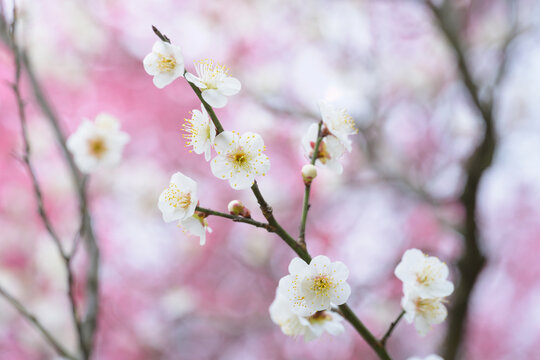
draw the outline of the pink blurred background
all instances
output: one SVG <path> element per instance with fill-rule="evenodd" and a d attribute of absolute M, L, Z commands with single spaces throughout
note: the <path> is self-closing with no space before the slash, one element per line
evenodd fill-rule
<path fill-rule="evenodd" d="M 228 66 L 244 87 L 217 113 L 226 129 L 259 132 L 264 138 L 273 168 L 259 183 L 278 220 L 294 235 L 299 225 L 303 188 L 299 171 L 306 162 L 299 141 L 310 123 L 317 121 L 317 101 L 323 98 L 348 108 L 361 130 L 352 152 L 344 158 L 344 175 L 321 170 L 315 184 L 307 231 L 308 248 L 313 255 L 324 254 L 349 266 L 353 291 L 349 304 L 376 335 L 381 335 L 400 312 L 401 285 L 392 272 L 406 248 L 417 247 L 446 261 L 453 268 L 463 241 L 453 227 L 461 221 L 462 210 L 456 199 L 463 184 L 463 162 L 470 154 L 483 127 L 459 80 L 454 57 L 423 4 L 413 1 L 359 0 L 322 1 L 232 0 L 225 1 L 21 0 L 22 38 L 66 132 L 71 134 L 83 120 L 105 111 L 117 116 L 131 137 L 121 165 L 95 173 L 90 180 L 91 208 L 102 252 L 101 283 L 102 308 L 95 359 L 375 359 L 373 352 L 348 324 L 344 335 L 308 343 L 286 337 L 267 315 L 279 278 L 284 276 L 294 253 L 278 238 L 258 229 L 212 217 L 208 219 L 213 231 L 204 247 L 173 224 L 163 223 L 156 200 L 175 170 L 198 180 L 202 206 L 225 211 L 228 201 L 240 198 L 258 219 L 263 219 L 250 192 L 231 190 L 226 182 L 214 178 L 202 156 L 189 153 L 181 136 L 181 125 L 188 112 L 201 106 L 186 82 L 179 80 L 162 90 L 156 89 L 141 63 L 156 39 L 150 25 L 155 25 L 183 50 L 187 69 L 193 71 L 192 61 L 210 57 Z M 467 359 L 537 359 L 540 348 L 540 263 L 536 257 L 540 250 L 540 105 L 538 100 L 540 77 L 539 3 L 535 1 L 455 1 L 467 17 L 465 35 L 476 80 L 488 90 L 492 85 L 513 15 L 526 31 L 511 44 L 508 73 L 496 91 L 495 115 L 500 146 L 479 190 L 481 247 L 489 260 L 473 292 L 464 355 Z M 58 337 L 75 346 L 66 294 L 64 267 L 38 216 L 28 174 L 17 156 L 22 152 L 19 122 L 11 88 L 1 85 L 0 94 L 0 283 L 19 297 Z M 70 180 L 48 124 L 34 104 L 29 87 L 24 87 L 28 108 L 34 162 L 45 193 L 46 206 L 64 240 L 69 243 L 78 226 L 77 209 Z M 0 359 L 50 359 L 55 356 L 37 332 L 0 298 Z M 389 341 L 389 350 L 396 360 L 437 351 L 446 331 L 443 323 L 422 339 L 411 325 L 402 322 Z M 12 57 L 4 46 L 0 50 L 0 78 L 3 84 L 13 79 Z M 75 264 L 82 270 L 83 258 Z"/>

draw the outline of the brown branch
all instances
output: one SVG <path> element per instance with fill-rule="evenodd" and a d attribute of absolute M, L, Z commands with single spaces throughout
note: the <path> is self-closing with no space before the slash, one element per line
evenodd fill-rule
<path fill-rule="evenodd" d="M 269 224 L 256 221 L 250 218 L 224 213 L 209 209 L 197 206 L 195 211 L 199 211 L 208 215 L 211 215 L 229 219 L 235 222 L 240 222 L 252 225 L 253 226 L 265 229 L 272 233 L 274 230 Z"/>
<path fill-rule="evenodd" d="M 482 139 L 466 165 L 466 172 L 467 178 L 464 189 L 460 197 L 465 209 L 465 218 L 464 231 L 465 249 L 457 265 L 461 276 L 454 295 L 453 305 L 449 313 L 449 320 L 448 331 L 443 346 L 443 357 L 448 360 L 456 359 L 459 353 L 460 346 L 465 334 L 465 323 L 468 313 L 469 300 L 476 281 L 486 261 L 478 246 L 479 231 L 476 219 L 477 203 L 477 195 L 480 182 L 487 168 L 491 165 L 496 146 L 496 139 L 493 115 L 493 102 L 491 98 L 486 104 L 479 99 L 478 88 L 469 69 L 459 35 L 459 31 L 454 27 L 448 13 L 433 5 L 430 1 L 426 1 L 439 27 L 454 51 L 461 77 L 474 105 L 479 112 L 484 123 L 485 131 Z M 442 6 L 446 8 L 451 6 L 447 0 Z"/>
<path fill-rule="evenodd" d="M 29 59 L 25 51 L 17 46 L 15 39 L 15 22 L 9 26 L 2 8 L 0 19 L 0 36 L 14 53 L 16 69 L 16 80 L 14 88 L 17 98 L 23 131 L 23 138 L 25 142 L 25 154 L 23 158 L 29 169 L 37 198 L 40 215 L 57 246 L 66 266 L 68 277 L 68 294 L 71 304 L 72 314 L 79 338 L 82 355 L 84 359 L 89 359 L 92 353 L 93 343 L 97 326 L 97 316 L 99 309 L 98 291 L 99 287 L 99 252 L 88 209 L 86 190 L 87 179 L 79 172 L 73 159 L 67 148 L 65 136 L 61 128 L 60 123 L 46 97 L 34 72 Z M 44 210 L 43 205 L 41 191 L 34 171 L 29 160 L 30 148 L 26 128 L 26 119 L 24 113 L 24 103 L 21 98 L 18 83 L 23 69 L 26 70 L 36 100 L 52 128 L 67 164 L 75 187 L 79 203 L 81 222 L 78 234 L 75 238 L 72 250 L 68 255 L 64 250 Z M 71 271 L 71 259 L 74 255 L 78 245 L 79 237 L 84 239 L 90 263 L 86 281 L 86 302 L 87 310 L 84 319 L 80 321 L 73 292 L 74 282 L 74 277 Z"/>

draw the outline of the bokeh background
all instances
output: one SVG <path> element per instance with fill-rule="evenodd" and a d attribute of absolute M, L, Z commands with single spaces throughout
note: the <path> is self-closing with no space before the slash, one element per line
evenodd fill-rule
<path fill-rule="evenodd" d="M 345 156 L 342 176 L 321 169 L 314 187 L 306 237 L 311 254 L 325 254 L 350 266 L 353 292 L 349 303 L 374 334 L 381 335 L 400 312 L 401 285 L 392 272 L 406 248 L 417 247 L 446 261 L 453 270 L 462 248 L 462 236 L 455 230 L 464 212 L 456 198 L 463 187 L 463 167 L 484 128 L 461 82 L 453 54 L 425 5 L 418 1 L 364 0 L 309 1 L 293 0 L 161 1 L 122 0 L 20 0 L 21 38 L 67 134 L 73 132 L 85 117 L 93 119 L 100 111 L 114 114 L 131 137 L 120 165 L 96 172 L 90 179 L 91 209 L 102 252 L 101 283 L 102 306 L 95 359 L 374 359 L 374 355 L 349 324 L 341 337 L 325 337 L 311 343 L 285 337 L 267 315 L 279 278 L 283 276 L 294 253 L 278 238 L 258 229 L 212 217 L 208 220 L 213 231 L 204 247 L 173 224 L 164 224 L 157 208 L 157 199 L 173 172 L 181 171 L 198 181 L 202 206 L 224 211 L 230 199 L 243 200 L 257 219 L 263 219 L 250 192 L 230 190 L 227 182 L 214 178 L 202 156 L 190 154 L 181 135 L 182 120 L 201 104 L 182 79 L 159 91 L 141 64 L 156 39 L 150 25 L 155 25 L 183 50 L 187 70 L 194 71 L 192 62 L 209 57 L 228 66 L 244 87 L 218 114 L 226 129 L 261 133 L 273 168 L 259 183 L 278 220 L 294 235 L 299 225 L 303 190 L 300 169 L 307 162 L 299 141 L 310 124 L 318 120 L 316 102 L 323 98 L 348 108 L 360 128 L 352 153 Z M 540 347 L 540 111 L 540 40 L 538 25 L 540 6 L 536 0 L 452 0 L 464 20 L 462 32 L 474 77 L 486 93 L 494 86 L 501 60 L 507 55 L 508 69 L 495 91 L 495 118 L 499 142 L 494 161 L 480 186 L 478 220 L 481 230 L 481 248 L 488 260 L 472 294 L 463 359 L 538 359 Z M 13 60 L 7 48 L 0 47 L 0 284 L 20 298 L 58 337 L 74 347 L 63 265 L 38 216 L 29 176 L 20 160 L 22 141 L 13 93 L 7 83 L 13 79 Z M 78 228 L 78 211 L 70 178 L 48 124 L 25 86 L 34 163 L 45 193 L 46 207 L 67 245 Z M 4 301 L 0 299 L 0 359 L 51 359 L 55 354 L 30 325 Z M 389 350 L 396 360 L 436 352 L 445 335 L 444 323 L 422 338 L 404 321 L 389 340 Z M 85 259 L 81 254 L 74 263 L 79 275 L 78 295 L 82 298 Z M 503 54 L 503 46 L 515 24 L 521 31 Z"/>

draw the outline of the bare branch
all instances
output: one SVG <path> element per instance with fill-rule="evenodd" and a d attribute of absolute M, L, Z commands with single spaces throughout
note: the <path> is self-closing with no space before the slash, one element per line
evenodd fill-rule
<path fill-rule="evenodd" d="M 55 350 L 60 356 L 67 358 L 71 360 L 79 360 L 67 350 L 41 323 L 34 315 L 30 312 L 15 298 L 2 287 L 0 285 L 0 295 L 4 298 L 26 319 L 38 330 L 45 339 Z"/>

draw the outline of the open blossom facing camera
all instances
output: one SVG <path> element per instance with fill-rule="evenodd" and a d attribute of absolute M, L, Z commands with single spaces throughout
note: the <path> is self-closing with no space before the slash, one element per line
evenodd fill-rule
<path fill-rule="evenodd" d="M 96 118 L 94 123 L 88 120 L 84 120 L 77 130 L 67 139 L 67 147 L 73 155 L 76 164 L 80 171 L 87 174 L 92 172 L 102 166 L 108 166 L 116 164 L 121 160 L 123 148 L 130 139 L 129 135 L 121 131 L 119 122 L 116 118 L 108 114 L 99 114 Z"/>
<path fill-rule="evenodd" d="M 318 156 L 315 164 L 329 169 L 338 173 L 343 173 L 343 167 L 339 161 L 345 150 L 344 146 L 341 143 L 334 135 L 328 135 L 323 137 L 319 144 Z M 318 124 L 312 124 L 303 138 L 302 143 L 306 155 L 310 160 L 313 156 L 318 133 Z"/>
<path fill-rule="evenodd" d="M 150 52 L 144 59 L 143 63 L 145 70 L 148 74 L 154 76 L 153 81 L 154 85 L 160 89 L 168 85 L 184 74 L 184 63 L 182 53 L 179 47 L 163 41 L 159 40 L 154 43 L 151 54 Z"/>
<path fill-rule="evenodd" d="M 318 311 L 329 310 L 332 304 L 337 305 L 345 304 L 351 292 L 350 286 L 346 283 L 349 273 L 348 268 L 340 261 L 330 262 L 329 257 L 320 255 L 312 259 L 309 265 L 300 258 L 294 258 L 289 265 L 289 270 L 290 274 L 280 279 L 278 291 L 286 298 L 292 311 L 298 315 L 303 316 L 310 316 L 314 314 Z"/>
<path fill-rule="evenodd" d="M 192 116 L 190 119 L 185 119 L 186 123 L 182 125 L 186 133 L 183 137 L 187 139 L 187 145 L 193 147 L 193 151 L 197 154 L 201 154 L 204 153 L 206 161 L 209 161 L 211 156 L 211 151 L 216 135 L 216 129 L 203 106 L 200 111 L 195 109 L 191 112 Z"/>
<path fill-rule="evenodd" d="M 409 249 L 404 254 L 401 261 L 395 269 L 395 274 L 403 283 L 404 294 L 412 290 L 416 291 L 418 295 L 426 298 L 437 297 L 444 297 L 449 295 L 453 292 L 454 288 L 453 284 L 447 280 L 449 271 L 447 265 L 434 256 L 429 256 L 416 249 Z"/>
<path fill-rule="evenodd" d="M 200 244 L 201 246 L 205 245 L 206 241 L 206 232 L 211 233 L 212 229 L 208 225 L 206 218 L 201 213 L 195 212 L 193 216 L 180 220 L 178 225 L 183 228 L 191 234 L 200 238 Z"/>
<path fill-rule="evenodd" d="M 177 172 L 171 176 L 169 187 L 162 192 L 158 201 L 158 207 L 162 213 L 163 221 L 168 222 L 179 220 L 184 220 L 193 216 L 198 202 L 197 191 L 197 185 L 195 181 L 180 172 Z"/>
<path fill-rule="evenodd" d="M 267 156 L 263 152 L 265 148 L 263 140 L 261 136 L 257 134 L 249 132 L 242 135 L 236 132 L 224 131 L 215 137 L 215 148 L 217 155 L 211 162 L 211 169 L 214 176 L 223 179 L 228 179 L 231 187 L 237 190 L 245 189 L 250 187 L 254 184 L 255 177 L 260 175 L 264 176 L 269 170 L 270 166 L 270 162 Z"/>
<path fill-rule="evenodd" d="M 196 86 L 201 90 L 203 99 L 211 106 L 217 108 L 221 108 L 225 106 L 228 101 L 227 97 L 237 94 L 241 88 L 241 84 L 239 80 L 233 77 L 230 77 L 228 69 L 212 60 L 202 60 L 195 63 L 195 68 L 198 76 L 186 72 L 185 78 Z"/>
<path fill-rule="evenodd" d="M 409 323 L 414 323 L 416 329 L 421 336 L 427 335 L 432 325 L 441 323 L 446 319 L 447 311 L 443 303 L 443 298 L 424 298 L 419 296 L 417 292 L 411 291 L 403 297 L 401 304 L 405 312 L 404 318 Z"/>
<path fill-rule="evenodd" d="M 334 336 L 339 335 L 344 332 L 344 327 L 342 323 L 343 318 L 337 314 L 330 311 L 320 311 L 308 317 L 303 317 L 296 314 L 291 311 L 289 304 L 286 298 L 277 291 L 275 299 L 269 308 L 270 316 L 273 322 L 279 326 L 284 334 L 292 337 L 303 336 L 306 343 L 320 337 L 325 331 Z"/>
<path fill-rule="evenodd" d="M 331 134 L 334 135 L 349 152 L 352 150 L 352 143 L 348 135 L 356 134 L 358 131 L 355 126 L 354 121 L 344 108 L 337 108 L 330 104 L 324 101 L 320 101 L 319 106 L 323 122 L 326 126 Z"/>

